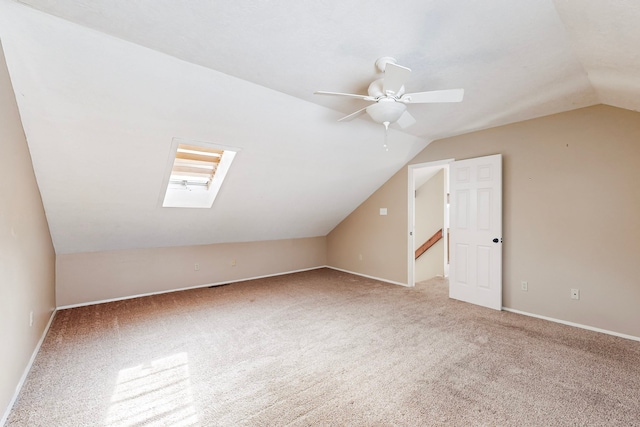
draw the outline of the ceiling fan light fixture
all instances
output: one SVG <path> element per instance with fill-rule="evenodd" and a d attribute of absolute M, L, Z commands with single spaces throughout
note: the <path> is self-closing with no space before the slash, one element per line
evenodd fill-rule
<path fill-rule="evenodd" d="M 407 106 L 403 103 L 393 101 L 385 102 L 382 100 L 367 107 L 366 111 L 374 121 L 381 124 L 386 122 L 393 123 L 399 119 L 406 110 Z"/>

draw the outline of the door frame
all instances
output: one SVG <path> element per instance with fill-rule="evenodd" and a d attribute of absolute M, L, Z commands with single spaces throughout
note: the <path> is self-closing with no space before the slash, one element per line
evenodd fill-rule
<path fill-rule="evenodd" d="M 407 245 L 408 269 L 407 280 L 407 284 L 410 288 L 415 286 L 415 197 L 415 170 L 425 168 L 432 168 L 439 167 L 448 169 L 449 164 L 456 160 L 452 158 L 443 160 L 414 164 L 408 166 L 408 200 Z M 448 174 L 446 174 L 445 187 L 443 197 L 446 197 L 446 193 Z M 445 241 L 446 248 L 446 230 L 443 230 Z M 445 212 L 442 213 L 444 218 L 447 207 L 445 202 Z M 445 255 L 445 265 L 447 260 Z"/>

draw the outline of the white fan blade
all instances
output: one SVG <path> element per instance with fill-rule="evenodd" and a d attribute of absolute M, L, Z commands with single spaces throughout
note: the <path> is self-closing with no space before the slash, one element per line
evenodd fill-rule
<path fill-rule="evenodd" d="M 399 101 L 406 103 L 435 103 L 458 102 L 462 102 L 464 94 L 464 89 L 452 89 L 450 90 L 441 90 L 406 94 L 401 97 Z"/>
<path fill-rule="evenodd" d="M 411 72 L 409 68 L 405 67 L 395 64 L 391 63 L 387 63 L 385 67 L 383 83 L 383 90 L 385 94 L 390 93 L 394 95 L 398 93 L 408 78 Z"/>
<path fill-rule="evenodd" d="M 405 111 L 397 121 L 396 123 L 403 129 L 404 129 L 416 123 L 416 121 L 414 117 L 407 111 Z"/>
<path fill-rule="evenodd" d="M 349 97 L 356 98 L 368 101 L 376 101 L 374 100 L 376 99 L 366 95 L 353 94 L 345 93 L 332 92 L 324 91 L 317 91 L 313 93 L 315 94 L 322 95 L 341 96 L 345 96 Z"/>
<path fill-rule="evenodd" d="M 345 121 L 349 121 L 364 113 L 368 107 L 365 107 L 355 112 L 343 117 L 337 121 L 340 121 L 338 122 Z"/>

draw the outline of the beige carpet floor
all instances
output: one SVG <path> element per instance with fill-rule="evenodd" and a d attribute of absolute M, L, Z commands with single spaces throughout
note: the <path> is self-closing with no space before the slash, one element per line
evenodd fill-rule
<path fill-rule="evenodd" d="M 446 282 L 438 278 L 407 289 L 327 269 L 296 274 L 59 311 L 7 422 L 7 426 L 395 426 L 640 426 L 640 343 L 505 312 L 499 312 L 448 299 Z"/>

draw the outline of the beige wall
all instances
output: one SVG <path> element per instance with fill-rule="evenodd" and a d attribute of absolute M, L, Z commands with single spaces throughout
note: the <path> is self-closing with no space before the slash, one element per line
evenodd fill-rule
<path fill-rule="evenodd" d="M 416 188 L 415 207 L 415 230 L 414 249 L 418 248 L 436 232 L 444 227 L 444 168 L 440 171 L 417 189 Z M 438 276 L 444 276 L 444 239 L 441 239 L 426 252 L 419 257 L 415 262 L 415 282 L 422 281 Z"/>
<path fill-rule="evenodd" d="M 4 53 L 0 48 L 0 340 L 0 419 L 10 403 L 26 367 L 43 333 L 55 307 L 54 292 L 54 274 L 55 256 L 39 191 L 36 182 L 26 141 L 5 62 Z M 30 327 L 30 314 L 33 310 L 34 322 Z"/>
<path fill-rule="evenodd" d="M 640 337 L 640 262 L 640 192 L 637 187 L 640 177 L 640 113 L 606 106 L 587 108 L 435 141 L 413 159 L 412 164 L 451 158 L 461 159 L 501 153 L 503 158 L 503 306 L 518 310 Z M 330 265 L 390 280 L 407 282 L 407 257 L 407 168 L 403 168 L 329 234 L 327 240 Z M 375 210 L 379 206 L 387 206 L 392 214 L 383 225 Z M 356 257 L 363 250 L 365 259 L 374 257 L 379 264 L 359 263 Z M 581 299 L 577 301 L 569 299 L 570 288 L 580 288 Z M 529 292 L 520 291 L 521 280 L 529 281 Z"/>
<path fill-rule="evenodd" d="M 407 284 L 407 229 L 407 171 L 404 167 L 401 172 L 397 173 L 327 235 L 327 261 L 329 266 L 394 282 Z M 387 208 L 387 216 L 379 216 L 380 208 Z"/>
<path fill-rule="evenodd" d="M 326 237 L 244 243 L 235 243 L 101 252 L 58 255 L 56 265 L 56 295 L 58 307 L 179 289 L 215 283 L 223 283 L 262 276 L 318 267 L 326 265 Z M 199 263 L 199 271 L 194 270 L 195 263 Z"/>

